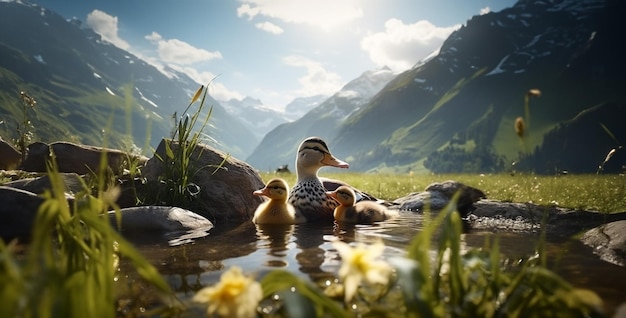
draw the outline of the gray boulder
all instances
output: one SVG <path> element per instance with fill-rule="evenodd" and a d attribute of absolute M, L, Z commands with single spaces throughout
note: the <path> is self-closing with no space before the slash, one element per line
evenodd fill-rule
<path fill-rule="evenodd" d="M 21 153 L 14 147 L 9 143 L 5 141 L 0 138 L 0 170 L 10 170 L 14 169 L 20 165 L 21 159 Z"/>
<path fill-rule="evenodd" d="M 29 239 L 37 212 L 44 199 L 31 192 L 19 189 L 4 186 L 0 186 L 0 237 L 6 241 L 16 238 L 25 239 Z"/>
<path fill-rule="evenodd" d="M 25 190 L 37 194 L 41 194 L 52 187 L 50 179 L 48 175 L 44 175 L 42 176 L 25 178 L 5 183 L 4 185 L 10 187 Z M 72 195 L 84 190 L 82 179 L 80 176 L 74 173 L 60 173 L 60 176 L 65 188 L 65 192 L 69 195 Z"/>
<path fill-rule="evenodd" d="M 246 163 L 230 156 L 207 145 L 200 144 L 194 149 L 190 157 L 191 181 L 199 187 L 199 192 L 195 199 L 200 208 L 193 211 L 211 220 L 230 221 L 239 221 L 250 220 L 257 206 L 262 203 L 262 199 L 252 194 L 256 190 L 264 187 L 263 181 L 258 173 L 253 167 Z M 165 144 L 166 140 L 162 140 L 157 149 L 154 156 L 148 161 L 142 171 L 147 182 L 159 183 L 159 176 L 164 175 L 163 164 L 159 158 L 165 158 Z M 175 154 L 179 146 L 176 142 L 171 142 L 171 148 Z"/>
<path fill-rule="evenodd" d="M 147 158 L 140 156 L 131 155 L 125 152 L 118 150 L 92 146 L 75 144 L 68 142 L 56 142 L 49 145 L 41 142 L 35 142 L 28 146 L 26 159 L 22 162 L 21 169 L 26 171 L 41 172 L 46 172 L 46 163 L 50 158 L 51 150 L 55 154 L 59 172 L 76 173 L 80 175 L 88 174 L 92 172 L 99 172 L 100 168 L 100 164 L 103 154 L 106 156 L 108 167 L 113 173 L 120 174 L 127 168 L 130 160 L 136 160 L 140 162 L 146 162 Z"/>
<path fill-rule="evenodd" d="M 450 201 L 457 192 L 459 192 L 457 204 L 457 208 L 460 213 L 465 216 L 474 209 L 474 203 L 482 199 L 486 198 L 486 195 L 480 190 L 453 180 L 448 180 L 443 182 L 433 183 L 427 186 L 424 192 L 412 193 L 404 197 L 396 199 L 392 203 L 394 208 L 401 210 L 420 212 L 426 210 L 437 211 L 443 209 Z"/>

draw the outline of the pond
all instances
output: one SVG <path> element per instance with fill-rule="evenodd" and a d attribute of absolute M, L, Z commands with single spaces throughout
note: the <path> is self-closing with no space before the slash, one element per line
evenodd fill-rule
<path fill-rule="evenodd" d="M 393 219 L 371 225 L 339 225 L 307 224 L 284 226 L 260 227 L 250 222 L 238 225 L 217 225 L 208 236 L 196 239 L 192 242 L 172 247 L 165 240 L 150 240 L 135 238 L 130 239 L 166 279 L 181 300 L 189 300 L 198 289 L 214 284 L 225 270 L 235 265 L 240 266 L 244 272 L 253 274 L 258 278 L 275 269 L 283 269 L 313 282 L 320 282 L 334 278 L 340 264 L 339 257 L 331 242 L 337 239 L 346 242 L 371 242 L 382 239 L 386 246 L 384 257 L 403 255 L 412 238 L 422 229 L 423 215 L 410 212 L 403 212 Z M 556 237 L 547 237 L 546 248 L 550 268 L 576 287 L 589 289 L 597 293 L 603 300 L 607 314 L 611 315 L 620 304 L 626 302 L 626 268 L 600 260 L 590 248 L 575 240 Z M 486 240 L 498 235 L 501 253 L 511 260 L 528 257 L 534 253 L 539 235 L 528 231 L 502 232 L 467 230 L 462 237 L 464 248 L 479 248 L 485 245 Z"/>

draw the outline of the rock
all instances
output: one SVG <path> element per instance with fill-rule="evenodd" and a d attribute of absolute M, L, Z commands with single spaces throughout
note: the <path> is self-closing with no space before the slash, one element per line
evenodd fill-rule
<path fill-rule="evenodd" d="M 191 154 L 190 170 L 191 182 L 199 186 L 200 191 L 195 200 L 202 207 L 193 211 L 212 220 L 234 220 L 239 221 L 250 220 L 257 206 L 261 203 L 262 199 L 252 194 L 256 190 L 264 187 L 263 181 L 255 169 L 246 163 L 225 154 L 207 145 L 198 145 Z M 157 149 L 154 156 L 146 163 L 142 170 L 147 182 L 159 182 L 159 176 L 164 174 L 162 161 L 158 158 L 165 158 L 165 144 L 166 140 L 162 140 Z M 175 154 L 179 147 L 176 141 L 170 141 L 172 150 Z"/>
<path fill-rule="evenodd" d="M 26 239 L 30 238 L 35 218 L 40 205 L 43 203 L 44 199 L 31 192 L 19 189 L 4 186 L 0 186 L 0 237 L 7 242 L 14 238 Z"/>
<path fill-rule="evenodd" d="M 42 194 L 47 190 L 51 189 L 51 184 L 48 175 L 44 175 L 39 177 L 25 178 L 5 183 L 4 185 L 10 187 L 25 190 L 37 194 Z M 74 173 L 60 173 L 60 176 L 64 184 L 66 193 L 72 195 L 84 190 L 82 179 L 80 176 Z"/>
<path fill-rule="evenodd" d="M 584 233 L 580 240 L 585 244 L 593 248 L 595 253 L 603 260 L 622 266 L 626 266 L 626 219 L 605 224 L 592 229 Z"/>
<path fill-rule="evenodd" d="M 201 216 L 191 211 L 177 207 L 165 206 L 140 206 L 121 209 L 121 223 L 119 229 L 115 211 L 109 211 L 108 216 L 113 226 L 124 232 L 132 234 L 134 232 L 144 234 L 151 231 L 162 232 L 199 231 L 197 230 L 207 231 L 213 228 L 213 223 Z"/>
<path fill-rule="evenodd" d="M 46 162 L 50 157 L 50 150 L 54 151 L 59 172 L 74 173 L 81 175 L 99 171 L 102 154 L 105 153 L 107 158 L 108 168 L 117 175 L 122 174 L 125 168 L 128 167 L 129 160 L 137 160 L 140 162 L 146 162 L 147 158 L 140 156 L 135 156 L 119 150 L 77 144 L 66 142 L 56 142 L 49 145 L 41 142 L 35 142 L 28 146 L 28 150 L 26 158 L 21 166 L 22 170 L 40 172 L 46 172 Z"/>
<path fill-rule="evenodd" d="M 435 210 L 435 211 L 443 209 L 449 201 L 449 198 L 439 193 L 435 192 L 415 192 L 403 197 L 397 199 L 392 202 L 393 204 L 391 207 L 396 209 L 408 211 L 419 212 L 423 212 L 426 210 Z"/>
<path fill-rule="evenodd" d="M 461 215 L 465 216 L 474 209 L 474 203 L 482 199 L 486 198 L 485 194 L 480 190 L 453 180 L 448 180 L 440 183 L 433 183 L 426 187 L 425 192 L 416 193 L 412 193 L 406 196 L 393 201 L 394 207 L 401 210 L 416 211 L 421 211 L 428 209 L 435 211 L 443 209 L 453 197 L 456 192 L 461 192 L 457 202 L 457 208 Z"/>
<path fill-rule="evenodd" d="M 488 200 L 482 200 L 474 204 L 475 208 L 468 219 L 472 228 L 501 227 L 497 224 L 502 224 L 504 229 L 508 228 L 511 220 L 526 222 L 528 227 L 538 231 L 545 216 L 545 221 L 547 234 L 554 236 L 570 236 L 590 229 L 606 223 L 626 219 L 626 212 L 620 213 L 604 213 L 593 211 L 584 211 L 565 208 L 552 205 L 548 206 L 544 206 L 531 203 L 522 203 L 504 202 Z M 493 220 L 498 220 L 498 222 L 493 222 Z"/>
<path fill-rule="evenodd" d="M 0 138 L 0 170 L 12 170 L 19 166 L 21 159 L 21 153 L 15 148 L 10 144 Z"/>

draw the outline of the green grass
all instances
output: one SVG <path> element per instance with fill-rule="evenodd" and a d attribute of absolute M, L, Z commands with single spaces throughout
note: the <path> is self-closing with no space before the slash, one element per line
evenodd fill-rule
<path fill-rule="evenodd" d="M 415 175 L 347 173 L 334 173 L 330 170 L 324 170 L 319 176 L 339 179 L 348 183 L 381 199 L 393 200 L 413 192 L 422 192 L 430 183 L 451 180 L 458 181 L 481 190 L 486 194 L 488 199 L 513 202 L 531 202 L 541 205 L 550 205 L 555 204 L 561 207 L 604 212 L 626 212 L 626 177 L 618 175 L 569 175 L 547 176 L 518 174 L 514 175 L 506 174 L 484 175 L 465 174 L 435 175 Z M 290 186 L 296 183 L 296 174 L 280 175 L 286 179 Z M 276 175 L 267 173 L 262 175 L 265 182 Z"/>

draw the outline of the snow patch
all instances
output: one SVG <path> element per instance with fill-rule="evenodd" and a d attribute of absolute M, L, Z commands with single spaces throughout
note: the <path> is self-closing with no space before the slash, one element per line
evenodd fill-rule
<path fill-rule="evenodd" d="M 42 64 L 46 64 L 46 62 L 44 61 L 42 56 L 40 55 L 35 55 L 33 58 L 38 61 L 38 62 Z"/>
<path fill-rule="evenodd" d="M 353 90 L 342 90 L 344 91 L 339 91 L 337 94 L 338 97 L 340 97 L 348 99 L 353 98 L 357 98 L 359 97 L 359 93 Z"/>
<path fill-rule="evenodd" d="M 145 97 L 141 91 L 136 87 L 135 88 L 135 89 L 138 93 L 139 94 L 141 99 L 145 101 L 152 106 L 156 108 L 158 108 L 158 105 L 149 99 Z"/>
<path fill-rule="evenodd" d="M 502 73 L 503 73 L 506 71 L 501 68 L 502 66 L 506 61 L 509 57 L 509 55 L 506 55 L 493 70 L 485 75 L 486 76 L 494 75 Z"/>

